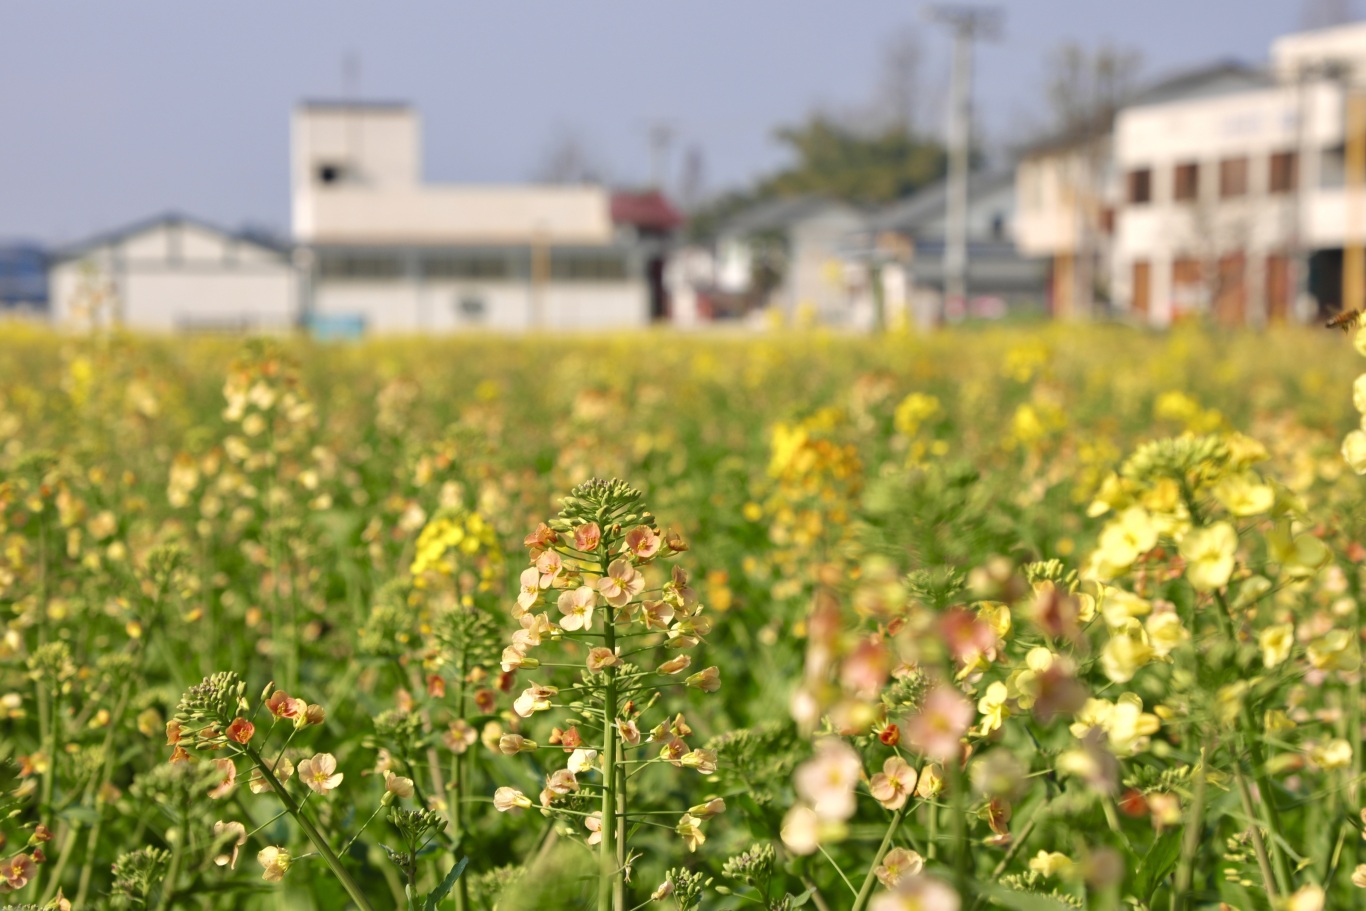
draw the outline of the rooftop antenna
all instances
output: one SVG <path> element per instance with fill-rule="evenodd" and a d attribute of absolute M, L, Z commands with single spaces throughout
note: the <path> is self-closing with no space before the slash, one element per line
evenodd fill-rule
<path fill-rule="evenodd" d="M 949 167 L 946 215 L 946 241 L 944 255 L 944 290 L 935 319 L 936 323 L 943 323 L 949 301 L 955 300 L 966 306 L 968 289 L 967 276 L 967 215 L 972 113 L 972 43 L 977 39 L 990 40 L 1000 36 L 1003 14 L 1000 8 L 959 4 L 931 6 L 927 12 L 931 21 L 951 28 L 954 37 L 949 130 Z"/>

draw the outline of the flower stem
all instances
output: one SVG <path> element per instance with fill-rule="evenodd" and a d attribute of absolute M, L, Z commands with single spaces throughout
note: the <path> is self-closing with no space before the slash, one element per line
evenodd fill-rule
<path fill-rule="evenodd" d="M 301 811 L 298 805 L 271 770 L 265 764 L 255 748 L 248 744 L 243 748 L 317 850 L 350 897 L 362 911 L 374 911 L 372 906 L 323 836 Z"/>
<path fill-rule="evenodd" d="M 617 715 L 617 667 L 606 667 L 606 679 L 604 688 L 603 763 L 603 783 L 600 854 L 600 874 L 597 906 L 599 911 L 622 911 L 616 903 L 618 892 L 615 882 L 620 872 L 617 855 L 619 830 L 617 799 L 618 772 L 617 739 L 614 721 Z M 609 617 L 604 624 L 605 644 L 608 649 L 615 649 L 615 621 Z"/>
<path fill-rule="evenodd" d="M 876 880 L 876 868 L 880 866 L 892 843 L 893 838 L 905 815 L 909 802 L 895 811 L 881 843 L 871 862 L 863 883 L 857 895 L 852 911 L 864 911 L 871 896 Z"/>
<path fill-rule="evenodd" d="M 1195 773 L 1194 790 L 1181 848 L 1172 900 L 1173 911 L 1183 911 L 1190 906 L 1195 857 L 1199 850 L 1203 834 L 1206 785 L 1206 751 L 1202 749 L 1198 768 Z"/>

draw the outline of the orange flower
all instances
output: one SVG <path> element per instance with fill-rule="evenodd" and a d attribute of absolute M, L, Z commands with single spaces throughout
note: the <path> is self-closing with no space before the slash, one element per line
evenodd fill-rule
<path fill-rule="evenodd" d="M 25 854 L 18 854 L 0 864 L 0 892 L 6 892 L 21 889 L 27 884 L 37 870 L 33 858 Z"/>
<path fill-rule="evenodd" d="M 626 535 L 626 549 L 639 560 L 647 560 L 654 556 L 660 549 L 662 541 L 653 528 L 641 525 L 634 528 Z"/>
<path fill-rule="evenodd" d="M 601 529 L 597 523 L 592 522 L 581 526 L 577 526 L 574 531 L 574 545 L 577 550 L 584 552 L 591 552 L 598 547 L 601 537 Z"/>
<path fill-rule="evenodd" d="M 244 718 L 239 717 L 233 720 L 226 732 L 229 739 L 241 744 L 247 744 L 251 739 L 254 734 L 254 725 Z"/>

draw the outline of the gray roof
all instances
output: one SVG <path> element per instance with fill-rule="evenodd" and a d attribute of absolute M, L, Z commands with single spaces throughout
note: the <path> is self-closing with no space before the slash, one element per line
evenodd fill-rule
<path fill-rule="evenodd" d="M 943 216 L 947 203 L 948 180 L 941 180 L 922 189 L 909 197 L 888 206 L 870 219 L 870 228 L 875 231 L 894 231 L 912 235 L 927 222 Z M 968 183 L 969 200 L 983 196 L 1014 184 L 1014 171 L 1007 170 L 990 172 L 980 171 L 970 175 Z"/>
<path fill-rule="evenodd" d="M 838 208 L 854 211 L 854 207 L 845 202 L 817 195 L 803 195 L 791 197 L 781 197 L 763 201 L 741 211 L 724 223 L 719 233 L 730 235 L 745 235 L 766 231 L 786 229 L 796 222 L 825 209 Z"/>
<path fill-rule="evenodd" d="M 1275 82 L 1267 71 L 1235 60 L 1225 60 L 1169 74 L 1140 89 L 1113 110 L 1100 112 L 1090 124 L 1075 125 L 1047 135 L 1022 147 L 1020 155 L 1038 154 L 1068 148 L 1101 133 L 1109 133 L 1117 111 L 1128 107 L 1164 103 L 1170 101 L 1209 97 L 1267 87 Z"/>
<path fill-rule="evenodd" d="M 51 258 L 54 263 L 76 259 L 99 247 L 117 243 L 152 229 L 168 225 L 193 225 L 204 230 L 239 242 L 253 245 L 281 255 L 289 253 L 290 246 L 284 242 L 266 237 L 258 231 L 231 231 L 198 218 L 175 212 L 167 212 L 98 234 L 54 251 Z"/>

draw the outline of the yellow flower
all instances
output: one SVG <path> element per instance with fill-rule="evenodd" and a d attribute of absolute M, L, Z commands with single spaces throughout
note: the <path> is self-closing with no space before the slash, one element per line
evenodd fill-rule
<path fill-rule="evenodd" d="M 1146 509 L 1135 506 L 1127 509 L 1109 523 L 1101 533 L 1098 544 L 1098 550 L 1104 563 L 1125 570 L 1142 555 L 1157 544 L 1158 531 Z"/>
<path fill-rule="evenodd" d="M 1293 625 L 1288 623 L 1271 625 L 1259 633 L 1258 642 L 1262 652 L 1264 667 L 1273 668 L 1281 664 L 1288 658 L 1295 641 Z"/>
<path fill-rule="evenodd" d="M 1366 475 L 1366 433 L 1361 430 L 1353 430 L 1347 434 L 1343 441 L 1341 453 L 1344 459 L 1352 470 L 1359 475 Z"/>
<path fill-rule="evenodd" d="M 1167 610 L 1160 613 L 1152 614 L 1145 623 L 1145 630 L 1155 653 L 1160 658 L 1165 658 L 1190 636 L 1182 625 L 1179 615 L 1173 610 Z"/>
<path fill-rule="evenodd" d="M 1041 850 L 1029 862 L 1029 869 L 1046 877 L 1059 876 L 1065 876 L 1075 865 L 1073 861 L 1065 855 L 1059 852 L 1049 852 Z"/>
<path fill-rule="evenodd" d="M 1266 712 L 1264 719 L 1264 727 L 1267 734 L 1271 735 L 1295 729 L 1296 725 L 1283 710 L 1274 709 Z"/>
<path fill-rule="evenodd" d="M 1311 535 L 1295 536 L 1289 522 L 1283 521 L 1267 534 L 1268 549 L 1272 559 L 1281 565 L 1281 576 L 1296 580 L 1309 578 L 1331 560 L 1331 551 L 1323 541 Z"/>
<path fill-rule="evenodd" d="M 982 735 L 988 734 L 1000 728 L 1008 713 L 1005 704 L 1009 696 L 1008 688 L 1003 682 L 995 681 L 988 686 L 983 696 L 978 702 L 978 710 L 982 716 L 978 729 Z"/>
<path fill-rule="evenodd" d="M 1355 670 L 1359 664 L 1359 656 L 1356 648 L 1355 635 L 1347 630 L 1336 629 L 1311 642 L 1306 650 L 1308 659 L 1313 667 L 1320 670 Z"/>
<path fill-rule="evenodd" d="M 1228 522 L 1219 522 L 1205 528 L 1195 529 L 1189 532 L 1180 544 L 1180 554 L 1188 563 L 1186 572 L 1188 581 L 1199 591 L 1211 591 L 1226 586 L 1234 568 L 1234 558 L 1238 542 L 1236 530 Z"/>
<path fill-rule="evenodd" d="M 1275 503 L 1275 490 L 1270 486 L 1263 483 L 1252 473 L 1242 473 L 1224 478 L 1214 489 L 1214 495 L 1232 515 L 1243 517 L 1255 515 L 1269 511 Z"/>
<path fill-rule="evenodd" d="M 1125 627 L 1112 628 L 1111 635 L 1101 655 L 1101 665 L 1107 677 L 1114 682 L 1121 683 L 1129 681 L 1137 671 L 1152 661 L 1157 657 L 1141 624 L 1131 619 Z"/>
<path fill-rule="evenodd" d="M 1350 765 L 1353 753 L 1351 744 L 1341 739 L 1335 739 L 1323 744 L 1316 745 L 1310 749 L 1310 757 L 1317 765 L 1326 770 L 1345 768 Z"/>
<path fill-rule="evenodd" d="M 1122 589 L 1107 586 L 1102 588 L 1101 612 L 1109 626 L 1113 628 L 1121 628 L 1126 626 L 1131 618 L 1145 616 L 1151 612 L 1152 606 L 1150 602 Z"/>
<path fill-rule="evenodd" d="M 982 602 L 977 609 L 979 617 L 989 625 L 998 638 L 1005 639 L 1008 635 L 1012 626 L 1011 614 L 1009 606 L 1000 602 Z"/>

